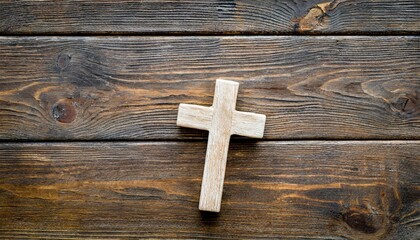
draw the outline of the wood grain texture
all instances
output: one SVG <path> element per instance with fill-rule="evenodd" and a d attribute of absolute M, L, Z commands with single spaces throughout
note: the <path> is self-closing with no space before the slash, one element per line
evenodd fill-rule
<path fill-rule="evenodd" d="M 179 237 L 192 238 L 245 238 L 348 239 L 414 239 L 419 236 L 420 210 L 419 194 L 420 141 L 308 141 L 284 142 L 233 142 L 230 147 L 223 199 L 223 211 L 218 214 L 201 213 L 197 208 L 206 147 L 206 142 L 164 142 L 54 143 L 0 144 L 0 238 L 10 239 L 17 238 L 114 238 L 158 237 L 171 238 Z"/>
<path fill-rule="evenodd" d="M 347 36 L 326 37 L 320 36 L 270 36 L 262 37 L 0 37 L 0 136 L 2 140 L 19 139 L 40 140 L 93 139 L 207 139 L 206 132 L 190 129 L 181 129 L 176 126 L 177 107 L 181 103 L 211 106 L 216 78 L 232 79 L 240 83 L 239 96 L 236 109 L 240 111 L 261 113 L 267 116 L 265 139 L 420 139 L 420 38 L 407 36 L 372 37 L 362 36 L 357 37 Z"/>
<path fill-rule="evenodd" d="M 123 34 L 150 33 L 163 33 L 233 34 L 255 33 L 264 34 L 291 33 L 404 33 L 420 32 L 420 3 L 416 0 L 311 0 L 254 0 L 168 1 L 160 0 L 138 1 L 109 1 L 105 0 L 97 1 L 13 1 L 1 0 L 0 5 L 0 32 L 4 34 Z"/>

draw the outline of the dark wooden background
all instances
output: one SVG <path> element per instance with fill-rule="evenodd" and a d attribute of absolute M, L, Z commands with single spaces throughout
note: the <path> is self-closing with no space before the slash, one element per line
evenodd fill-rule
<path fill-rule="evenodd" d="M 62 239 L 219 238 L 346 239 L 420 239 L 420 62 L 420 4 L 419 0 L 250 1 L 62 1 L 10 1 L 0 0 L 0 239 Z M 211 105 L 216 78 L 225 78 L 240 82 L 237 110 L 267 114 L 267 122 L 264 140 L 256 140 L 233 136 L 231 141 L 221 214 L 198 212 L 198 201 L 206 146 L 207 132 L 175 126 L 178 103 Z"/>

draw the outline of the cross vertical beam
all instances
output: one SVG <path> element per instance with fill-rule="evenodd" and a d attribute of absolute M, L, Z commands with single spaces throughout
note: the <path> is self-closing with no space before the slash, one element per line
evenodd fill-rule
<path fill-rule="evenodd" d="M 239 84 L 235 82 L 220 80 L 216 82 L 215 93 L 213 103 L 213 113 L 207 148 L 206 155 L 203 178 L 200 197 L 199 209 L 205 211 L 210 211 L 219 212 L 220 210 L 227 157 L 228 150 L 231 134 L 233 114 L 235 110 L 237 96 Z"/>
<path fill-rule="evenodd" d="M 195 128 L 209 131 L 209 137 L 200 196 L 199 209 L 205 211 L 220 212 L 223 187 L 230 137 L 233 134 L 257 138 L 263 138 L 266 115 L 236 111 L 235 109 L 239 83 L 225 80 L 217 80 L 216 83 L 214 100 L 212 107 L 206 107 L 188 104 L 180 104 L 178 113 L 177 126 Z"/>

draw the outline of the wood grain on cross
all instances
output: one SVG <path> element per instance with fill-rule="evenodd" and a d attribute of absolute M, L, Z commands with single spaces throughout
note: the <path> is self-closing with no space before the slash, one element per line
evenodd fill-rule
<path fill-rule="evenodd" d="M 237 111 L 235 110 L 239 84 L 236 82 L 218 79 L 216 83 L 213 105 L 209 107 L 187 104 L 180 104 L 178 113 L 177 124 L 179 126 L 199 129 L 209 131 L 209 135 L 200 198 L 199 209 L 205 211 L 219 212 L 220 210 L 225 172 L 230 138 L 232 134 L 256 138 L 263 138 L 266 115 Z"/>

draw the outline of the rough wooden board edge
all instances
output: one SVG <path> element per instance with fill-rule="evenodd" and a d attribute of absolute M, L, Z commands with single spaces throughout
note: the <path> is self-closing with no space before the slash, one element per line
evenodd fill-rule
<path fill-rule="evenodd" d="M 419 139 L 420 88 L 416 66 L 420 63 L 419 38 L 412 36 L 337 36 L 329 37 L 265 36 L 237 37 L 1 37 L 0 54 L 5 57 L 0 60 L 0 140 L 160 140 L 203 139 L 207 137 L 204 132 L 176 128 L 176 113 L 179 102 L 211 106 L 214 79 L 219 77 L 232 78 L 242 84 L 237 110 L 262 113 L 268 116 L 265 136 L 266 140 L 293 139 Z"/>
<path fill-rule="evenodd" d="M 276 142 L 237 143 L 231 144 L 226 183 L 227 193 L 224 197 L 224 210 L 219 214 L 200 214 L 196 208 L 203 163 L 198 155 L 204 153 L 206 144 L 202 142 L 102 142 L 42 143 L 0 143 L 0 211 L 4 218 L 0 218 L 0 233 L 8 238 L 37 237 L 106 238 L 133 237 L 197 238 L 201 237 L 282 238 L 385 238 L 410 239 L 416 235 L 420 209 L 417 170 L 420 166 L 419 141 L 280 141 Z"/>
<path fill-rule="evenodd" d="M 82 1 L 75 2 L 63 1 L 53 3 L 36 1 L 14 2 L 0 1 L 0 33 L 5 34 L 89 34 L 93 35 L 102 34 L 286 34 L 295 33 L 304 34 L 309 33 L 364 34 L 368 33 L 387 34 L 418 33 L 420 29 L 418 13 L 420 9 L 419 3 L 414 0 L 396 1 L 384 0 L 376 1 L 372 0 L 310 1 L 237 1 L 224 2 L 203 0 L 190 2 L 184 1 L 157 1 L 147 2 L 119 1 L 114 3 L 107 1 L 98 2 Z"/>

